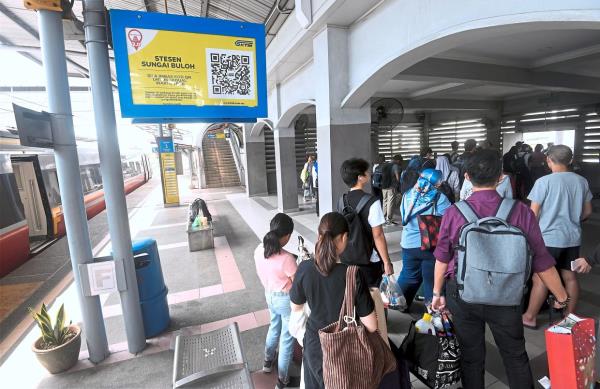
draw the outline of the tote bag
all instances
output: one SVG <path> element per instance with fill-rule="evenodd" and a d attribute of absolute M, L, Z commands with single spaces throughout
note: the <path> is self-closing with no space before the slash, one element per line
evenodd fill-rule
<path fill-rule="evenodd" d="M 378 387 L 384 375 L 396 370 L 396 360 L 389 347 L 377 333 L 369 333 L 355 316 L 355 307 L 354 302 L 356 291 L 356 277 L 358 269 L 356 266 L 349 266 L 346 275 L 346 285 L 344 298 L 339 316 L 339 320 L 320 330 L 319 334 L 323 355 L 323 378 L 326 389 L 373 389 Z"/>

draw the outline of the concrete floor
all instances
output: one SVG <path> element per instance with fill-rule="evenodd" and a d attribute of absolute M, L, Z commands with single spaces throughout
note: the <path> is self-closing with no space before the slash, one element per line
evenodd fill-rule
<path fill-rule="evenodd" d="M 108 338 L 112 353 L 108 359 L 95 366 L 85 359 L 87 353 L 84 341 L 80 363 L 69 372 L 53 376 L 47 375 L 34 359 L 28 347 L 37 335 L 37 329 L 30 331 L 6 358 L 0 369 L 0 381 L 3 387 L 37 388 L 166 388 L 171 386 L 173 353 L 170 349 L 173 333 L 184 327 L 196 332 L 206 332 L 224 325 L 233 320 L 239 322 L 244 350 L 252 372 L 262 367 L 264 342 L 268 321 L 262 287 L 256 274 L 253 259 L 253 253 L 261 237 L 267 232 L 269 219 L 276 213 L 276 197 L 247 198 L 241 189 L 187 190 L 182 182 L 182 206 L 164 209 L 159 189 L 160 181 L 155 179 L 128 198 L 132 234 L 133 238 L 152 237 L 158 241 L 164 278 L 169 291 L 171 322 L 166 333 L 150 341 L 147 350 L 135 356 L 128 353 L 118 295 L 103 296 L 102 301 Z M 215 220 L 215 234 L 221 244 L 216 249 L 197 252 L 188 252 L 185 225 L 187 204 L 196 197 L 204 197 Z M 317 217 L 313 211 L 313 204 L 300 202 L 301 211 L 291 214 L 295 223 L 295 233 L 290 242 L 289 249 L 295 252 L 296 234 L 303 235 L 311 247 L 316 239 Z M 596 286 L 600 281 L 600 268 L 593 273 L 580 278 L 583 291 L 579 314 L 599 318 L 600 310 L 600 297 Z M 535 331 L 526 329 L 527 347 L 536 380 L 547 374 L 544 334 L 542 329 Z M 493 389 L 506 388 L 506 376 L 491 334 L 487 335 L 486 386 Z M 400 343 L 413 317 L 417 317 L 423 308 L 416 305 L 411 316 L 391 310 L 388 320 L 390 336 L 396 343 Z M 396 272 L 400 272 L 400 228 L 393 227 L 385 229 Z M 600 220 L 596 219 L 584 226 L 584 251 L 589 250 L 599 235 Z M 71 285 L 56 301 L 67 301 L 70 319 L 80 320 L 74 289 Z M 90 222 L 93 242 L 101 242 L 107 232 L 104 213 Z M 254 380 L 260 388 L 273 384 L 274 375 L 267 376 L 257 373 Z M 108 245 L 97 248 L 100 253 L 111 251 Z M 547 320 L 547 316 L 540 315 L 539 319 L 542 326 Z M 239 278 L 223 276 L 238 271 Z M 420 382 L 413 381 L 415 388 L 424 387 Z M 227 259 L 231 254 L 233 261 Z"/>

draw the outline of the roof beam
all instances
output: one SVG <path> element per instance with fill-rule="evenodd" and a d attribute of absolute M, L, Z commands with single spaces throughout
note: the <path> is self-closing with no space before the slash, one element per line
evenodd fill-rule
<path fill-rule="evenodd" d="M 497 101 L 475 100 L 451 99 L 446 99 L 434 98 L 418 100 L 412 99 L 406 99 L 400 98 L 406 113 L 429 111 L 429 112 L 436 111 L 483 111 L 496 109 L 497 105 Z"/>
<path fill-rule="evenodd" d="M 532 62 L 531 67 L 534 68 L 540 68 L 567 62 L 598 54 L 600 53 L 600 44 L 590 46 L 576 49 L 558 54 L 539 59 Z"/>
<path fill-rule="evenodd" d="M 411 79 L 424 80 L 440 80 L 446 82 L 460 82 L 465 83 L 474 82 L 492 85 L 501 85 L 525 88 L 544 89 L 558 91 L 580 92 L 587 93 L 598 93 L 600 89 L 600 78 L 545 71 L 537 71 L 516 67 L 504 66 L 438 58 L 430 58 L 416 64 L 397 75 L 394 79 L 401 80 Z"/>
<path fill-rule="evenodd" d="M 461 90 L 466 88 L 470 88 L 471 86 L 461 82 L 450 82 L 436 85 L 413 92 L 408 95 L 409 98 L 416 100 L 425 98 L 442 92 L 447 93 L 458 90 Z"/>
<path fill-rule="evenodd" d="M 209 0 L 201 0 L 201 8 L 200 16 L 205 17 L 209 16 L 208 15 Z"/>

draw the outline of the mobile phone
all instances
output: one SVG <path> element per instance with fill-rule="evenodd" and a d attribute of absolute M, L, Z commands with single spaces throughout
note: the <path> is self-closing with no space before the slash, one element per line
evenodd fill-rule
<path fill-rule="evenodd" d="M 571 271 L 576 271 L 577 266 L 576 265 L 576 261 L 571 261 L 570 265 L 571 269 Z"/>

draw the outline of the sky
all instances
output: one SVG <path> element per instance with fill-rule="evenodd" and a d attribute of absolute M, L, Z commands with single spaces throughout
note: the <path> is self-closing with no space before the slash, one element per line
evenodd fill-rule
<path fill-rule="evenodd" d="M 2 53 L 3 58 L 0 62 L 0 86 L 45 86 L 45 75 L 41 66 L 16 52 L 5 49 Z M 17 92 L 13 93 L 0 91 L 0 128 L 9 127 L 16 127 L 12 107 L 13 103 L 39 111 L 48 109 L 46 92 Z M 92 103 L 91 93 L 87 91 L 71 93 L 71 102 L 76 136 L 95 139 L 96 134 Z M 131 123 L 130 119 L 121 119 L 118 101 L 118 93 L 115 92 L 114 96 L 118 130 L 120 142 L 125 146 L 139 143 L 140 135 L 151 140 L 151 138 Z M 69 86 L 80 86 L 89 87 L 89 79 L 83 78 L 69 77 Z"/>

